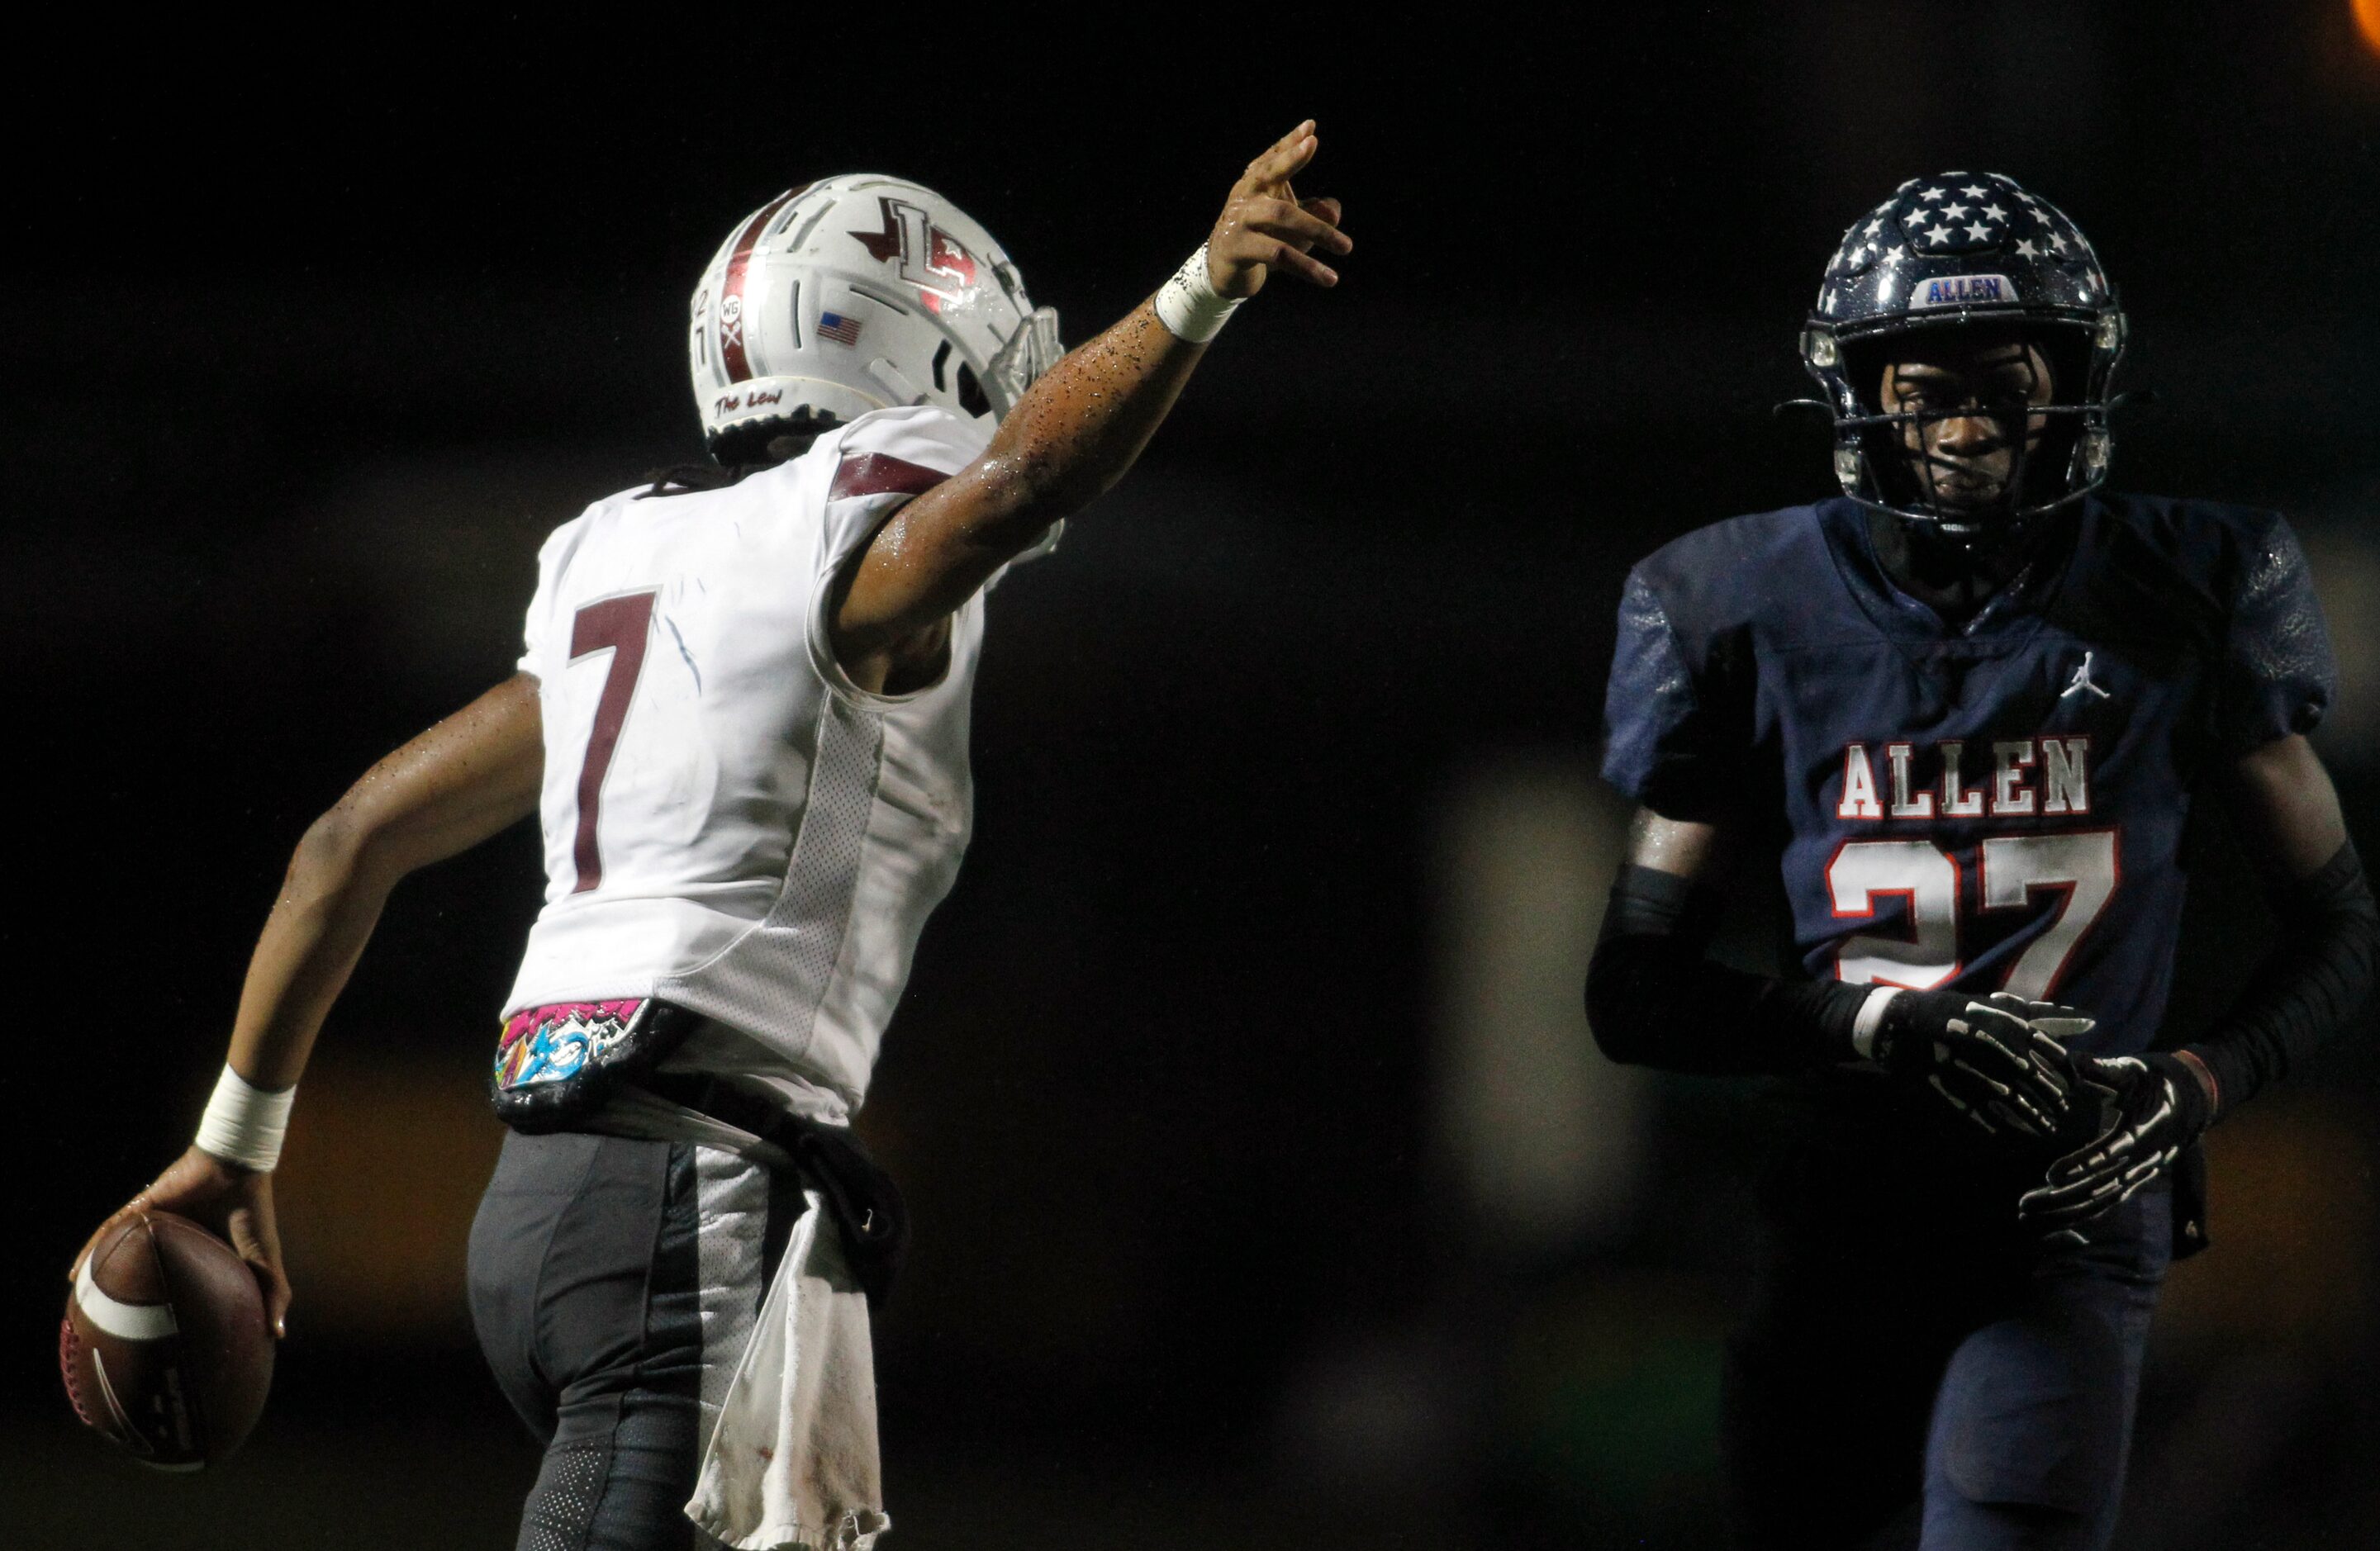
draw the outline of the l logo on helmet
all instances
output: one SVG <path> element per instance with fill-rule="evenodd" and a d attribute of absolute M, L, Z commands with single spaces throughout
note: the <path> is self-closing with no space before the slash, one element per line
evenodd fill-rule
<path fill-rule="evenodd" d="M 1917 287 L 1909 303 L 1911 309 L 1985 305 L 2012 302 L 2018 299 L 2015 287 L 2007 277 L 1999 274 L 1973 274 L 1939 277 L 1926 281 Z"/>
<path fill-rule="evenodd" d="M 958 300 L 977 285 L 978 266 L 975 258 L 954 238 L 933 224 L 925 210 L 890 197 L 880 197 L 883 225 L 880 232 L 853 231 L 849 233 L 880 262 L 898 258 L 900 278 L 918 290 L 920 301 L 938 313 L 945 300 Z"/>

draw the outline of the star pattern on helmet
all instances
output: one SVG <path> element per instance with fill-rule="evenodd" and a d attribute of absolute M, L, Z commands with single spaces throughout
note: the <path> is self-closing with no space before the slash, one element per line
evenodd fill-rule
<path fill-rule="evenodd" d="M 2061 219 L 2054 211 L 2035 205 L 2019 187 L 1997 175 L 1949 174 L 1933 180 L 1917 180 L 1878 213 L 1901 225 L 1918 254 L 1948 256 L 1997 248 L 2012 249 L 2017 240 L 2031 241 L 2038 253 Z"/>
<path fill-rule="evenodd" d="M 2084 304 L 2095 305 L 2108 297 L 2107 284 L 2087 242 L 2062 212 L 2001 174 L 1952 173 L 1905 180 L 1892 197 L 1846 229 L 1828 268 L 1821 309 L 1857 309 L 1864 290 L 1883 282 L 1856 278 L 1889 267 L 1905 275 L 1912 285 L 1939 272 L 1928 266 L 1949 261 L 2016 277 L 2019 266 L 2047 266 L 2068 277 L 2054 285 Z"/>

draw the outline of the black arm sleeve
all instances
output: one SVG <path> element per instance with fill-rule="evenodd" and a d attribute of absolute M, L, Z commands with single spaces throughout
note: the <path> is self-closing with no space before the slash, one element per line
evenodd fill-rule
<path fill-rule="evenodd" d="M 1716 963 L 1706 956 L 1718 914 L 1718 894 L 1677 876 L 1631 865 L 1621 867 L 1585 988 L 1588 1020 L 1599 1048 L 1614 1060 L 1701 1074 L 1789 1073 L 1854 1058 L 1851 1035 L 1857 1012 L 1871 988 L 1833 982 L 1791 982 Z"/>
<path fill-rule="evenodd" d="M 2380 957 L 2380 911 L 2350 840 L 2318 872 L 2286 887 L 2272 901 L 2282 926 L 2282 943 L 2213 1034 L 2186 1048 L 2204 1061 L 2218 1082 L 2220 1112 L 2226 1114 L 2301 1063 L 2361 1010 L 2375 985 L 2375 957 Z"/>

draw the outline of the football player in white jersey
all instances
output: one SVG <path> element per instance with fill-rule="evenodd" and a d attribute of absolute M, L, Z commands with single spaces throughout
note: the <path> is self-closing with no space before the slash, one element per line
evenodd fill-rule
<path fill-rule="evenodd" d="M 714 464 L 598 502 L 545 543 L 518 673 L 374 766 L 300 841 L 249 966 L 223 1076 L 194 1145 L 134 1201 L 211 1225 L 257 1267 L 277 1330 L 287 1304 L 270 1177 L 308 1051 L 398 879 L 540 813 L 549 885 L 506 1009 L 491 1088 L 511 1133 L 471 1238 L 472 1313 L 502 1387 L 549 1447 L 519 1530 L 521 1547 L 865 1545 L 883 1528 L 866 1306 L 887 1284 L 905 1232 L 898 1194 L 848 1137 L 924 919 L 951 884 L 971 827 L 967 707 L 990 585 L 1129 468 L 1231 312 L 1279 271 L 1327 288 L 1349 248 L 1337 202 L 1292 189 L 1318 146 L 1309 120 L 1247 166 L 1204 245 L 1154 297 L 1062 359 L 1054 314 L 1032 308 L 1017 270 L 981 227 L 931 191 L 888 176 L 844 176 L 786 193 L 737 225 L 694 297 L 690 364 Z"/>

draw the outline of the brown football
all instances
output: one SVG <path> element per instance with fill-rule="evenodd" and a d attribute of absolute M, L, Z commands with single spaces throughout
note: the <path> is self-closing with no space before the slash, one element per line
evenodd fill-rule
<path fill-rule="evenodd" d="M 225 1459 L 247 1437 L 261 1414 L 271 1382 L 274 1347 L 256 1275 L 225 1242 L 187 1218 L 161 1211 L 128 1213 L 105 1230 L 79 1270 L 61 1329 L 61 1363 L 67 1394 L 81 1420 L 151 1467 L 193 1472 Z"/>

